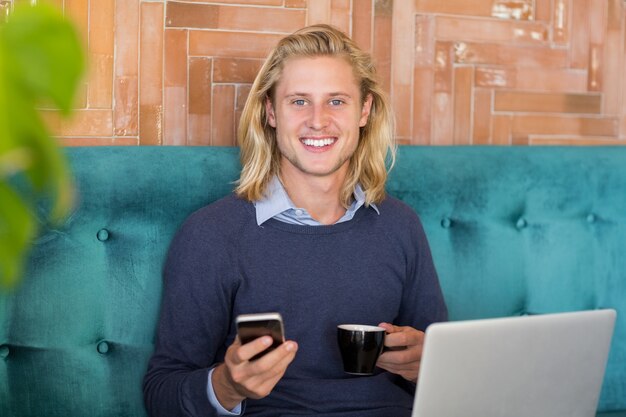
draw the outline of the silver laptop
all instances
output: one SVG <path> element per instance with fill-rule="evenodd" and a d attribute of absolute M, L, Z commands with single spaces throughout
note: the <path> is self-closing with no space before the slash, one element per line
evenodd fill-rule
<path fill-rule="evenodd" d="M 595 416 L 606 365 L 616 314 L 614 310 L 596 310 L 580 312 L 441 323 L 431 325 L 427 330 L 412 417 L 591 417 Z"/>

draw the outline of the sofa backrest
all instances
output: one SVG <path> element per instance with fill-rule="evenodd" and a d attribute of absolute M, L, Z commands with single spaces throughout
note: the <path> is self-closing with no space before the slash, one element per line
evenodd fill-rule
<path fill-rule="evenodd" d="M 239 172 L 238 149 L 209 147 L 67 148 L 79 192 L 77 207 L 62 227 L 45 228 L 31 254 L 23 282 L 14 293 L 0 294 L 0 416 L 144 416 L 140 383 L 153 345 L 161 291 L 161 269 L 170 240 L 178 227 L 191 212 L 231 192 Z M 601 410 L 626 410 L 626 274 L 626 148 L 452 148 L 402 147 L 387 187 L 389 193 L 407 202 L 420 214 L 428 236 L 452 320 L 557 312 L 612 307 L 619 313 L 600 404 Z"/>

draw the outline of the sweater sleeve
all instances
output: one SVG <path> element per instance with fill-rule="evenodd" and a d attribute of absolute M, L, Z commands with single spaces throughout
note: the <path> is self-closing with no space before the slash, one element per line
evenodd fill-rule
<path fill-rule="evenodd" d="M 447 309 L 426 235 L 419 217 L 412 212 L 410 225 L 407 229 L 409 233 L 407 253 L 407 274 L 398 321 L 402 325 L 409 325 L 423 332 L 430 324 L 449 320 Z"/>
<path fill-rule="evenodd" d="M 216 416 L 216 409 L 210 404 L 207 394 L 208 373 L 211 367 L 223 360 L 225 349 L 232 341 L 227 340 L 232 320 L 230 316 L 231 304 L 236 288 L 236 266 L 233 261 L 233 249 L 230 239 L 223 238 L 218 222 L 211 222 L 209 213 L 201 210 L 188 219 L 172 241 L 164 269 L 164 285 L 160 319 L 158 326 L 155 351 L 149 362 L 148 369 L 144 379 L 144 400 L 149 415 L 157 417 L 175 417 Z"/>

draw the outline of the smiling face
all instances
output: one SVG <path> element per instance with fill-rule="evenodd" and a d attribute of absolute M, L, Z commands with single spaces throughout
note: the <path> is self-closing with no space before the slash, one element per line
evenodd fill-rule
<path fill-rule="evenodd" d="M 366 125 L 372 102 L 371 96 L 362 101 L 360 89 L 349 63 L 341 57 L 319 56 L 291 58 L 284 63 L 280 79 L 275 88 L 273 102 L 268 99 L 266 105 L 269 125 L 276 129 L 277 144 L 281 155 L 281 174 L 296 180 L 304 180 L 311 177 L 330 177 L 342 182 L 345 177 L 350 158 L 357 148 L 359 137 L 359 128 Z"/>

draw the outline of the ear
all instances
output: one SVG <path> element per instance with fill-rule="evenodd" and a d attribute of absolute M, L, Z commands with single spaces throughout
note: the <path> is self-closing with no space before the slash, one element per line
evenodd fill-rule
<path fill-rule="evenodd" d="M 372 104 L 373 102 L 373 98 L 371 94 L 368 94 L 363 104 L 361 115 L 359 122 L 359 127 L 363 127 L 367 124 L 371 109 Z"/>
<path fill-rule="evenodd" d="M 265 109 L 267 117 L 267 122 L 271 127 L 276 128 L 276 118 L 275 113 L 272 102 L 271 101 L 269 97 L 267 97 L 265 101 Z"/>

